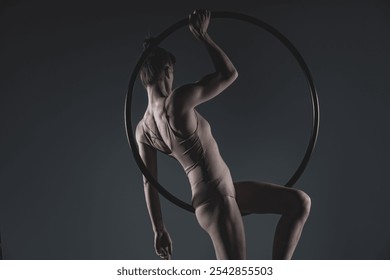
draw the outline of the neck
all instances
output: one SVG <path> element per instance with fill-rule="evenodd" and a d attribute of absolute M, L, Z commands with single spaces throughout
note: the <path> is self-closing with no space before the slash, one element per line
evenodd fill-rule
<path fill-rule="evenodd" d="M 169 96 L 172 91 L 167 82 L 161 81 L 155 84 L 147 86 L 146 91 L 147 89 L 149 105 L 151 105 L 161 99 Z"/>

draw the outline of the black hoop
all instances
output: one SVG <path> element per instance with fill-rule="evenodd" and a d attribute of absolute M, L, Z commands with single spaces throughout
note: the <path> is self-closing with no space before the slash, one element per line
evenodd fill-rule
<path fill-rule="evenodd" d="M 303 58 L 294 46 L 286 37 L 273 27 L 266 23 L 256 18 L 236 12 L 212 12 L 211 18 L 227 18 L 239 20 L 251 23 L 267 31 L 276 37 L 292 54 L 300 66 L 306 77 L 310 91 L 312 106 L 312 130 L 310 140 L 302 161 L 295 172 L 284 186 L 292 187 L 303 173 L 308 163 L 315 146 L 319 130 L 319 102 L 313 79 L 308 67 Z M 177 198 L 165 189 L 151 174 L 148 170 L 140 157 L 138 147 L 134 138 L 134 134 L 128 132 L 132 132 L 131 111 L 133 89 L 140 69 L 144 61 L 151 51 L 167 37 L 179 29 L 188 25 L 188 17 L 172 25 L 155 38 L 153 44 L 143 51 L 131 75 L 128 88 L 128 92 L 125 103 L 125 124 L 128 140 L 132 150 L 135 161 L 143 174 L 147 179 L 159 192 L 162 195 L 171 202 L 184 209 L 191 212 L 195 212 L 194 208 L 189 204 Z"/>

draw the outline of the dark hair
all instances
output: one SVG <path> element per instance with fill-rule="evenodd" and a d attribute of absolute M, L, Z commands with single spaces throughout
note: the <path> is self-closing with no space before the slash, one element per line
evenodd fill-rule
<path fill-rule="evenodd" d="M 161 47 L 155 47 L 146 59 L 141 67 L 140 72 L 140 78 L 145 88 L 148 85 L 154 84 L 159 79 L 165 68 L 167 64 L 174 65 L 176 61 L 175 56 Z M 153 46 L 154 38 L 150 37 L 144 40 L 143 47 L 146 49 Z"/>

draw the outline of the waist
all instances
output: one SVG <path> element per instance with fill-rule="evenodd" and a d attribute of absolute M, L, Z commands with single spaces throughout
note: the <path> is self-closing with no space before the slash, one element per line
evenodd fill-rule
<path fill-rule="evenodd" d="M 235 197 L 235 190 L 233 182 L 230 171 L 226 165 L 224 166 L 226 167 L 217 174 L 208 174 L 208 176 L 201 177 L 197 177 L 198 174 L 191 172 L 190 171 L 189 178 L 191 186 L 192 196 L 192 203 L 194 208 L 208 200 L 213 199 L 220 197 L 227 196 Z M 193 170 L 196 171 L 196 169 Z"/>

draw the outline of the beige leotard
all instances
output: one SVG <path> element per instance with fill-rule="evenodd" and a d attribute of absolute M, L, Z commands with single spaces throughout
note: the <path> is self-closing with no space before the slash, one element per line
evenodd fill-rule
<path fill-rule="evenodd" d="M 214 199 L 225 196 L 230 196 L 235 197 L 235 192 L 233 183 L 229 169 L 220 154 L 216 141 L 212 135 L 210 125 L 198 112 L 194 110 L 197 118 L 197 126 L 194 132 L 189 135 L 184 136 L 180 135 L 171 127 L 166 110 L 161 114 L 161 120 L 155 120 L 155 122 L 162 122 L 160 126 L 156 125 L 156 129 L 149 128 L 144 120 L 141 121 L 145 138 L 148 144 L 158 150 L 174 158 L 181 164 L 187 175 L 192 189 L 192 203 L 195 208 L 201 204 Z"/>

